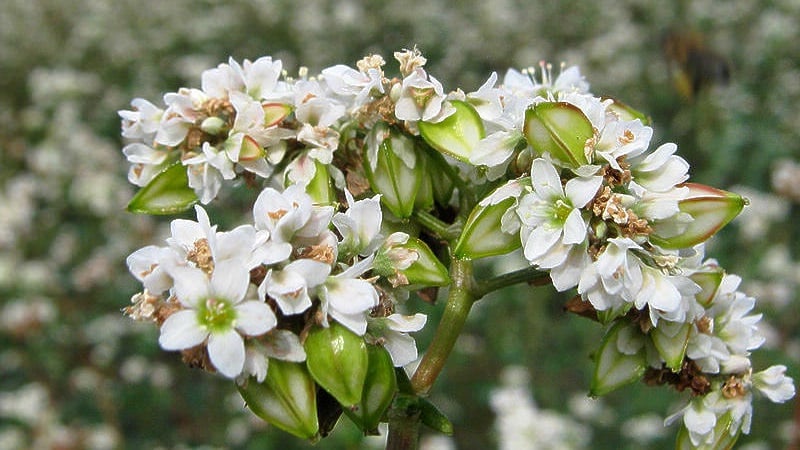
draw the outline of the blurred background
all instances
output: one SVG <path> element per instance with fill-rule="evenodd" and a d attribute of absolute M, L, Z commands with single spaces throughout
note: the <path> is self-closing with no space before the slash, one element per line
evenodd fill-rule
<path fill-rule="evenodd" d="M 227 60 L 273 55 L 294 75 L 302 64 L 313 74 L 335 63 L 352 65 L 365 54 L 381 53 L 394 73 L 392 51 L 418 46 L 428 59 L 428 70 L 449 89 L 476 90 L 492 72 L 538 65 L 541 60 L 580 66 L 595 94 L 615 97 L 652 116 L 655 127 L 654 145 L 676 141 L 680 155 L 691 162 L 693 180 L 736 191 L 750 198 L 750 208 L 711 242 L 709 252 L 731 272 L 744 276 L 743 291 L 758 298 L 766 344 L 753 360 L 758 368 L 781 362 L 796 381 L 800 377 L 800 145 L 800 3 L 795 0 L 700 0 L 669 2 L 650 0 L 547 1 L 539 0 L 416 0 L 373 2 L 362 0 L 259 1 L 121 0 L 4 0 L 0 17 L 0 449 L 288 449 L 309 447 L 248 415 L 231 382 L 182 366 L 178 356 L 158 349 L 156 327 L 128 320 L 120 312 L 139 287 L 123 263 L 130 251 L 166 238 L 168 220 L 131 215 L 123 209 L 135 190 L 127 182 L 117 110 L 129 108 L 130 99 L 142 96 L 160 105 L 162 93 L 199 85 L 200 72 Z M 597 400 L 586 398 L 592 367 L 589 356 L 603 332 L 595 323 L 562 312 L 563 299 L 550 288 L 523 288 L 505 290 L 479 302 L 431 399 L 454 420 L 456 434 L 451 438 L 424 435 L 423 444 L 428 449 L 485 449 L 674 448 L 675 427 L 664 429 L 662 420 L 687 400 L 665 389 L 633 385 Z M 776 405 L 756 400 L 752 434 L 739 440 L 740 447 L 749 450 L 789 448 L 797 429 L 794 404 Z M 352 449 L 383 446 L 378 438 L 364 441 L 344 419 L 334 434 L 316 447 Z M 429 329 L 418 337 L 424 349 L 442 306 L 419 304 L 429 315 Z M 225 223 L 220 211 L 212 211 L 214 221 Z"/>

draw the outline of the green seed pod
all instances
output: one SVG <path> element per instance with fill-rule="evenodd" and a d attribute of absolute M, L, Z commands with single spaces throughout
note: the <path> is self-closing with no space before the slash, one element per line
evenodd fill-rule
<path fill-rule="evenodd" d="M 363 389 L 361 403 L 357 409 L 344 409 L 345 414 L 367 434 L 377 434 L 377 427 L 392 401 L 397 390 L 397 382 L 394 369 L 390 355 L 383 347 L 375 345 L 367 345 L 369 362 L 367 374 Z"/>
<path fill-rule="evenodd" d="M 368 356 L 366 344 L 362 338 L 338 323 L 332 322 L 328 328 L 320 327 L 312 329 L 308 335 L 304 344 L 307 357 L 306 363 L 309 371 L 316 382 L 342 404 L 344 408 L 357 408 L 361 401 L 362 392 L 368 368 Z"/>

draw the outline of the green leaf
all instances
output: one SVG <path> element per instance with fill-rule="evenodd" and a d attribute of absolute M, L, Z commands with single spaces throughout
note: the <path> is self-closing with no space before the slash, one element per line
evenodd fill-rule
<path fill-rule="evenodd" d="M 422 423 L 432 429 L 440 432 L 449 436 L 453 434 L 454 430 L 452 423 L 438 408 L 426 399 L 420 397 L 419 401 L 420 411 L 420 419 Z"/>
<path fill-rule="evenodd" d="M 622 386 L 633 382 L 641 378 L 647 366 L 644 347 L 634 354 L 625 354 L 620 351 L 617 344 L 620 334 L 626 327 L 630 327 L 630 324 L 620 321 L 615 324 L 605 335 L 595 358 L 595 368 L 589 395 L 596 396 L 604 395 Z"/>
<path fill-rule="evenodd" d="M 363 388 L 368 368 L 368 356 L 366 344 L 362 338 L 340 324 L 333 322 L 326 328 L 322 327 L 314 328 L 308 335 L 304 344 L 307 356 L 306 364 L 311 375 L 318 384 L 326 390 L 346 408 L 357 408 L 361 401 Z"/>
<path fill-rule="evenodd" d="M 316 398 L 316 385 L 307 371 L 302 364 L 270 359 L 267 376 L 263 383 L 257 383 L 251 378 L 243 385 L 236 385 L 248 408 L 259 417 L 275 426 L 296 436 L 314 441 L 319 440 Z"/>
<path fill-rule="evenodd" d="M 541 155 L 548 153 L 553 157 L 567 164 L 573 169 L 589 163 L 585 152 L 586 142 L 595 135 L 591 122 L 577 106 L 564 102 L 546 102 L 534 105 L 527 110 L 525 116 L 524 134 L 530 146 Z"/>
<path fill-rule="evenodd" d="M 429 145 L 439 151 L 467 163 L 472 152 L 480 140 L 485 137 L 485 131 L 482 120 L 473 106 L 466 102 L 454 100 L 450 102 L 456 111 L 445 119 L 436 123 L 420 121 L 418 125 L 421 136 Z"/>
<path fill-rule="evenodd" d="M 158 215 L 176 214 L 187 210 L 198 201 L 196 194 L 188 185 L 188 177 L 186 168 L 179 162 L 175 162 L 160 172 L 144 187 L 137 192 L 127 206 L 128 211 L 135 213 Z"/>

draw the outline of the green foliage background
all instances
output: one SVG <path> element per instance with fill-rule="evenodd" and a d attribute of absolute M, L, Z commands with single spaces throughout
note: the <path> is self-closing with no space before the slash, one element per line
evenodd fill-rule
<path fill-rule="evenodd" d="M 537 65 L 541 59 L 580 65 L 595 93 L 615 97 L 653 116 L 654 144 L 677 142 L 680 154 L 692 163 L 693 180 L 749 193 L 752 210 L 714 240 L 710 253 L 732 272 L 743 275 L 745 291 L 759 297 L 769 344 L 755 359 L 758 368 L 781 362 L 800 380 L 800 317 L 798 313 L 798 201 L 774 196 L 770 179 L 776 165 L 800 158 L 800 3 L 793 0 L 686 1 L 670 4 L 654 0 L 546 1 L 500 0 L 298 1 L 6 0 L 0 14 L 0 396 L 0 448 L 306 448 L 302 443 L 252 420 L 229 382 L 183 367 L 177 356 L 158 349 L 156 328 L 124 319 L 120 312 L 137 288 L 123 261 L 132 250 L 164 239 L 167 221 L 134 216 L 123 210 L 134 189 L 126 182 L 116 110 L 126 109 L 134 96 L 157 102 L 163 93 L 198 84 L 201 71 L 233 57 L 238 60 L 268 55 L 281 59 L 291 75 L 303 64 L 313 73 L 335 63 L 352 64 L 367 53 L 381 53 L 390 63 L 392 51 L 417 45 L 429 59 L 428 70 L 449 89 L 475 90 L 492 72 Z M 528 369 L 533 397 L 539 408 L 570 414 L 568 399 L 587 391 L 591 366 L 589 357 L 603 331 L 597 325 L 562 312 L 563 299 L 550 289 L 524 286 L 482 299 L 432 397 L 451 417 L 457 430 L 452 442 L 459 448 L 493 448 L 499 441 L 489 400 L 504 366 L 521 365 Z M 631 386 L 598 402 L 614 415 L 577 417 L 593 433 L 591 448 L 642 448 L 630 435 L 631 419 L 649 413 L 665 416 L 683 401 L 662 389 Z M 730 83 L 708 75 L 706 88 L 689 98 L 679 94 L 660 44 L 667 31 L 702 34 L 704 45 L 730 65 Z M 782 448 L 792 436 L 792 406 L 756 402 L 753 433 L 740 441 L 751 448 Z M 362 442 L 356 430 L 342 423 L 319 448 L 358 448 L 377 444 Z M 442 305 L 418 304 L 429 316 L 429 329 L 418 337 L 424 349 Z M 647 442 L 647 448 L 671 448 L 672 431 Z"/>

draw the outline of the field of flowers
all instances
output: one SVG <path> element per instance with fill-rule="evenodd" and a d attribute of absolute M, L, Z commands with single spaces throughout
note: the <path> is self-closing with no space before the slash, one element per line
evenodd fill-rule
<path fill-rule="evenodd" d="M 335 64 L 353 65 L 366 54 L 379 53 L 389 60 L 393 51 L 418 46 L 428 59 L 427 69 L 449 89 L 477 90 L 492 71 L 538 66 L 540 60 L 579 66 L 596 94 L 617 98 L 650 115 L 657 131 L 654 142 L 676 142 L 679 154 L 691 164 L 692 179 L 736 192 L 750 199 L 746 211 L 709 243 L 710 252 L 730 271 L 744 278 L 740 289 L 756 298 L 764 349 L 755 356 L 760 367 L 784 363 L 789 376 L 800 380 L 800 226 L 800 129 L 797 125 L 800 85 L 800 4 L 792 0 L 680 1 L 671 9 L 654 0 L 562 1 L 466 0 L 454 7 L 448 1 L 280 0 L 195 1 L 7 0 L 0 15 L 0 271 L 0 449 L 231 448 L 311 448 L 269 426 L 245 410 L 232 382 L 184 367 L 177 354 L 160 351 L 156 328 L 128 320 L 121 312 L 139 288 L 124 262 L 131 251 L 169 236 L 169 219 L 135 215 L 124 210 L 136 189 L 128 182 L 118 110 L 130 109 L 131 98 L 156 99 L 183 86 L 198 86 L 201 72 L 224 61 L 272 55 L 294 76 L 305 66 L 313 74 Z M 551 287 L 506 289 L 478 303 L 431 398 L 451 419 L 457 432 L 451 437 L 423 434 L 423 449 L 497 449 L 674 448 L 675 427 L 664 428 L 664 414 L 685 405 L 665 390 L 633 385 L 596 400 L 587 397 L 592 367 L 589 353 L 602 334 L 600 328 L 562 310 L 565 298 Z M 751 434 L 740 438 L 738 449 L 800 448 L 800 403 L 795 399 L 780 406 L 757 400 Z M 363 438 L 356 428 L 344 424 L 318 448 L 382 448 L 381 437 Z M 233 194 L 223 210 L 208 207 L 226 227 L 242 218 L 244 202 Z M 435 325 L 443 305 L 413 300 Z M 486 266 L 486 272 L 521 264 L 505 257 Z M 430 339 L 433 325 L 416 335 L 422 349 Z"/>

